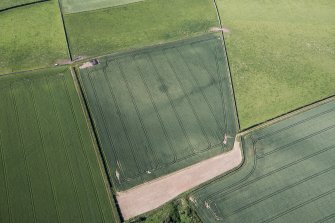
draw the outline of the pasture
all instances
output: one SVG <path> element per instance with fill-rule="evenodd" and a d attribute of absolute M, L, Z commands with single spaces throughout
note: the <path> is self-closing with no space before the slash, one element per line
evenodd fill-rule
<path fill-rule="evenodd" d="M 123 5 L 141 1 L 144 1 L 142 0 L 92 0 L 85 0 L 84 2 L 81 0 L 61 0 L 63 12 L 66 13 L 75 13 L 79 12 L 95 10 L 99 9 L 106 8 Z"/>
<path fill-rule="evenodd" d="M 0 3 L 0 11 L 7 9 L 8 9 L 22 5 L 43 1 L 44 0 L 2 0 Z"/>
<path fill-rule="evenodd" d="M 293 116 L 285 120 L 250 133 L 243 138 L 243 148 L 245 156 L 245 161 L 241 168 L 216 180 L 209 184 L 199 189 L 191 195 L 191 199 L 198 213 L 204 222 L 229 222 L 233 223 L 274 222 L 334 222 L 335 196 L 335 168 L 334 164 L 335 154 L 334 136 L 335 132 L 335 101 L 333 100 L 320 106 Z"/>
<path fill-rule="evenodd" d="M 230 80 L 225 54 L 220 37 L 212 34 L 200 37 L 169 44 L 149 48 L 100 59 L 100 64 L 92 67 L 80 70 L 80 78 L 101 146 L 109 168 L 109 173 L 117 190 L 124 190 L 174 171 L 178 170 L 202 160 L 226 151 L 232 149 L 236 132 L 238 130 Z"/>
<path fill-rule="evenodd" d="M 212 0 L 146 0 L 131 4 L 124 5 L 103 9 L 79 13 L 65 14 L 65 22 L 70 44 L 71 51 L 74 57 L 79 56 L 95 56 L 109 54 L 113 52 L 133 48 L 138 48 L 159 43 L 190 37 L 201 34 L 208 31 L 212 27 L 218 24 Z"/>
<path fill-rule="evenodd" d="M 50 70 L 42 70 L 31 73 L 24 73 L 12 75 L 5 75 L 0 77 L 0 186 L 0 222 L 114 222 L 118 222 L 106 175 L 103 170 L 100 157 L 88 126 L 84 111 L 68 67 Z"/>
<path fill-rule="evenodd" d="M 271 1 L 224 0 L 218 0 L 223 25 L 231 31 L 225 35 L 227 48 L 236 95 L 237 105 L 242 129 L 274 117 L 333 94 L 335 93 L 334 88 L 335 77 L 334 73 L 335 61 L 335 2 L 327 0 L 316 1 L 308 0 L 290 1 L 292 0 Z"/>
<path fill-rule="evenodd" d="M 0 74 L 32 69 L 50 66 L 57 62 L 58 59 L 68 59 L 69 57 L 67 51 L 66 41 L 57 0 L 52 0 L 44 2 L 0 12 L 0 53 Z"/>

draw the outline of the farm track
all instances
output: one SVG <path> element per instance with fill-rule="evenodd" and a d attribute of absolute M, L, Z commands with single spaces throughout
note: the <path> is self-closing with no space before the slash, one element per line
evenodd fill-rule
<path fill-rule="evenodd" d="M 243 159 L 239 141 L 235 140 L 234 147 L 231 151 L 208 159 L 160 178 L 154 180 L 133 188 L 129 190 L 117 193 L 117 199 L 123 216 L 126 220 L 154 209 L 173 199 L 179 195 L 216 177 L 229 171 L 230 171 L 239 166 Z"/>

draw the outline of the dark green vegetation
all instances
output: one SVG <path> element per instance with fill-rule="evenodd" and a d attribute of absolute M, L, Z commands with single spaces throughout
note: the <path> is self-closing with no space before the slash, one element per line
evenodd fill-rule
<path fill-rule="evenodd" d="M 106 177 L 100 163 L 100 158 L 94 144 L 71 74 L 67 68 L 31 73 L 24 73 L 17 75 L 7 75 L 0 77 L 0 185 L 0 222 L 115 222 L 113 204 Z"/>
<path fill-rule="evenodd" d="M 36 68 L 44 67 L 52 65 L 59 59 L 67 59 L 68 57 L 65 37 L 58 5 L 57 0 L 53 0 L 21 7 L 1 12 L 0 15 L 0 68 L 0 74 Z"/>
<path fill-rule="evenodd" d="M 0 5 L 0 11 L 5 9 L 12 8 L 18 6 L 27 4 L 42 1 L 40 0 L 1 0 Z"/>
<path fill-rule="evenodd" d="M 335 63 L 335 1 L 327 0 L 314 1 L 310 0 L 301 0 L 297 1 L 287 0 L 278 1 L 244 0 L 218 0 L 222 22 L 232 32 L 226 35 L 226 43 L 235 87 L 241 127 L 245 128 L 254 124 L 258 123 L 335 93 L 334 89 L 335 77 L 334 71 Z"/>
<path fill-rule="evenodd" d="M 101 59 L 102 64 L 80 71 L 81 80 L 102 148 L 109 167 L 109 173 L 116 188 L 123 190 L 187 166 L 232 148 L 237 126 L 229 75 L 221 39 L 214 35 L 210 35 L 182 42 L 142 50 L 109 58 Z"/>
<path fill-rule="evenodd" d="M 245 157 L 245 162 L 240 169 L 213 182 L 194 193 L 195 206 L 201 218 L 206 222 L 235 222 L 239 223 L 266 222 L 334 222 L 335 199 L 335 167 L 334 163 L 335 155 L 334 137 L 335 133 L 335 100 L 321 106 L 299 114 L 271 126 L 253 132 L 244 137 L 243 142 Z"/>
<path fill-rule="evenodd" d="M 65 13 L 74 13 L 86 11 L 94 10 L 122 5 L 128 4 L 140 1 L 144 1 L 142 0 L 84 0 L 86 1 L 80 0 L 61 0 L 62 4 L 62 8 Z"/>
<path fill-rule="evenodd" d="M 69 14 L 65 14 L 65 19 L 66 27 L 68 32 L 71 51 L 74 56 L 94 56 L 113 52 L 129 48 L 135 48 L 185 38 L 209 31 L 210 27 L 217 26 L 217 21 L 212 0 L 146 0 L 137 3 L 120 6 L 88 12 Z"/>
<path fill-rule="evenodd" d="M 171 202 L 152 212 L 143 216 L 137 218 L 133 220 L 129 221 L 129 223 L 201 223 L 201 222 L 200 218 L 196 215 L 195 211 L 189 206 L 186 199 L 182 198 Z"/>

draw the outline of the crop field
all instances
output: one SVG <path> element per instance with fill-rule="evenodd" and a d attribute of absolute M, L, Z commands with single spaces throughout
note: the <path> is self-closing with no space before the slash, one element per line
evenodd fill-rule
<path fill-rule="evenodd" d="M 212 0 L 144 0 L 136 3 L 86 12 L 69 14 L 64 15 L 66 27 L 68 33 L 71 51 L 74 56 L 93 56 L 102 55 L 130 48 L 138 48 L 164 42 L 177 40 L 201 34 L 208 31 L 212 26 L 218 26 L 218 22 L 216 16 Z"/>
<path fill-rule="evenodd" d="M 68 59 L 69 57 L 67 51 L 66 41 L 57 0 L 53 0 L 35 4 L 29 5 L 0 12 L 0 65 L 0 74 L 8 73 L 25 70 L 50 66 L 57 62 L 60 59 Z"/>
<path fill-rule="evenodd" d="M 272 1 L 226 0 L 218 0 L 223 25 L 231 31 L 225 35 L 227 48 L 236 95 L 237 105 L 242 129 L 274 117 L 333 94 L 335 93 L 334 88 L 335 77 L 334 73 L 335 61 L 335 1 L 325 0 L 316 1 L 308 0 L 290 1 L 292 0 Z"/>
<path fill-rule="evenodd" d="M 243 147 L 245 155 L 245 161 L 241 168 L 197 190 L 191 197 L 201 218 L 206 222 L 235 222 L 239 223 L 266 222 L 334 222 L 335 216 L 334 212 L 335 208 L 335 168 L 334 164 L 335 154 L 334 136 L 335 132 L 335 101 L 332 100 L 320 106 L 294 116 L 271 126 L 252 132 L 243 138 Z"/>
<path fill-rule="evenodd" d="M 128 4 L 136 2 L 143 1 L 143 0 L 93 0 L 87 0 L 84 2 L 81 0 L 61 0 L 62 4 L 62 8 L 64 13 L 74 13 L 86 11 L 95 10 L 103 8 L 105 8 L 117 6 Z"/>
<path fill-rule="evenodd" d="M 123 190 L 182 168 L 204 159 L 231 149 L 238 129 L 230 80 L 222 41 L 217 35 L 207 35 L 193 39 L 118 55 L 118 56 L 101 59 L 100 64 L 90 68 L 80 70 L 80 77 L 97 132 L 100 143 L 109 166 L 109 173 L 117 190 Z"/>
<path fill-rule="evenodd" d="M 71 74 L 67 68 L 43 70 L 37 72 L 0 76 L 0 83 L 0 183 L 0 222 L 116 222 L 114 206 L 109 189 L 107 180 L 91 134 Z"/>

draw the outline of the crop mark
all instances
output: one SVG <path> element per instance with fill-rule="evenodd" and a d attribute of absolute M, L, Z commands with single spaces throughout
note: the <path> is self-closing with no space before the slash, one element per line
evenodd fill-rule
<path fill-rule="evenodd" d="M 172 143 L 167 131 L 164 123 L 162 119 L 158 108 L 154 100 L 151 92 L 149 87 L 148 86 L 141 70 L 137 62 L 136 61 L 135 56 L 132 57 L 133 62 L 136 66 L 142 81 L 146 89 L 146 91 L 149 96 L 150 101 L 154 108 L 161 127 L 168 142 L 170 150 L 171 150 L 174 155 L 172 164 L 173 163 L 175 163 L 177 156 L 176 152 L 172 145 Z"/>
<path fill-rule="evenodd" d="M 116 61 L 117 65 L 126 86 L 128 92 L 131 98 L 133 106 L 134 106 L 136 113 L 141 125 L 141 127 L 145 135 L 146 140 L 149 145 L 152 154 L 153 154 L 156 164 L 156 166 L 151 168 L 153 169 L 157 168 L 159 166 L 159 162 L 156 153 L 153 149 L 152 147 L 152 143 L 149 138 L 147 130 L 144 123 L 134 96 L 129 85 L 129 83 L 123 70 L 119 61 L 117 59 Z M 150 157 L 150 153 L 146 150 L 148 157 Z M 146 147 L 145 147 L 146 149 L 148 148 Z M 150 162 L 149 162 L 150 164 L 152 163 Z"/>
<path fill-rule="evenodd" d="M 138 174 L 132 177 L 128 177 L 127 180 L 129 181 L 137 177 L 140 177 L 142 180 L 142 174 L 146 173 L 144 169 L 143 171 L 140 167 L 140 165 L 138 159 L 136 159 L 134 143 L 127 130 L 127 127 L 123 117 L 120 115 L 122 114 L 119 103 L 118 102 L 117 97 L 114 90 L 113 89 L 112 82 L 107 74 L 107 72 L 108 64 L 102 71 L 104 75 L 104 77 L 107 81 L 108 84 L 107 84 L 115 106 L 117 111 L 117 114 L 121 123 L 124 133 L 128 142 L 129 147 L 131 150 L 130 152 L 133 156 L 135 163 L 136 161 L 137 166 L 136 166 L 138 170 Z"/>
<path fill-rule="evenodd" d="M 141 84 L 141 92 L 147 92 L 148 102 L 152 104 L 151 110 L 158 119 L 158 120 L 155 119 L 156 124 L 159 120 L 160 126 L 157 127 L 162 129 L 164 134 L 160 133 L 167 141 L 169 147 L 173 154 L 173 161 L 170 157 L 168 162 L 164 163 L 156 162 L 160 164 L 156 166 L 152 163 L 146 165 L 154 166 L 153 171 L 160 170 L 170 166 L 194 156 L 197 156 L 208 151 L 210 149 L 217 148 L 219 145 L 221 150 L 223 146 L 222 141 L 217 144 L 210 142 L 208 135 L 212 130 L 208 132 L 204 131 L 206 130 L 201 122 L 200 117 L 195 106 L 194 101 L 189 101 L 191 100 L 184 87 L 185 82 L 181 83 L 182 80 L 175 79 L 176 72 L 175 67 L 171 66 L 171 62 L 164 51 L 176 47 L 176 45 L 169 45 L 167 46 L 160 46 L 158 49 L 154 48 L 155 53 L 157 51 L 162 58 L 167 70 L 167 74 L 172 74 L 169 76 L 164 76 L 158 66 L 158 63 L 155 57 L 153 60 L 153 50 L 144 50 L 131 53 L 121 54 L 111 58 L 106 58 L 106 67 L 100 67 L 82 72 L 90 77 L 86 78 L 87 82 L 87 86 L 91 85 L 92 100 L 96 100 L 97 106 L 98 108 L 93 109 L 93 105 L 88 108 L 99 111 L 95 116 L 97 122 L 104 121 L 100 124 L 106 129 L 106 135 L 108 133 L 109 143 L 113 145 L 113 140 L 119 140 L 117 139 L 112 139 L 113 131 L 112 127 L 107 128 L 108 120 L 106 120 L 108 112 L 112 111 L 114 116 L 119 118 L 120 124 L 119 128 L 122 125 L 124 135 L 121 137 L 125 143 L 128 141 L 128 146 L 123 147 L 128 150 L 130 156 L 132 155 L 137 166 L 138 173 L 125 181 L 120 183 L 120 187 L 134 184 L 129 181 L 137 182 L 136 180 L 143 182 L 146 178 L 143 177 L 146 173 L 138 167 L 139 157 L 136 156 L 134 149 L 135 149 L 134 143 L 136 143 L 135 139 L 131 137 L 126 121 L 124 116 L 120 116 L 122 113 L 122 109 L 119 99 L 119 94 L 117 94 L 116 90 L 118 82 L 125 84 L 123 89 L 125 93 L 128 91 L 129 99 L 133 103 L 136 113 L 134 112 L 134 117 L 141 119 L 137 125 L 138 129 L 142 128 L 146 140 L 152 140 L 150 129 L 143 128 L 147 126 L 143 115 L 142 117 L 141 105 L 137 100 L 135 93 L 131 88 L 133 83 L 128 74 L 125 65 L 118 59 L 123 58 L 131 58 L 135 65 L 130 68 L 134 75 L 137 71 L 140 77 L 136 80 Z M 144 62 L 146 62 L 150 69 L 149 70 L 152 74 L 151 78 L 155 79 L 155 75 L 161 81 L 166 78 L 173 77 L 177 86 L 178 90 L 182 91 L 182 94 L 187 101 L 182 105 L 190 111 L 192 116 L 194 124 L 195 124 L 199 134 L 202 138 L 197 143 L 196 141 L 192 144 L 190 139 L 192 132 L 185 128 L 185 121 L 183 116 L 183 111 L 178 108 L 176 102 L 172 97 L 170 90 L 165 87 L 162 92 L 158 92 L 162 97 L 166 97 L 167 106 L 171 109 L 169 114 L 174 115 L 176 119 L 173 120 L 178 129 L 180 126 L 180 135 L 185 137 L 183 140 L 185 148 L 182 148 L 184 153 L 181 158 L 178 158 L 178 150 L 175 150 L 173 143 L 167 124 L 164 119 L 163 114 L 160 110 L 159 106 L 155 100 L 155 93 L 150 87 L 151 81 L 144 74 L 144 67 L 140 67 L 137 60 L 136 56 L 143 56 Z M 207 94 L 203 89 L 199 89 L 205 98 L 206 103 L 202 101 L 203 105 L 207 104 L 209 111 L 209 115 L 213 115 L 214 120 L 210 117 L 211 122 L 216 131 L 224 129 L 228 131 L 227 113 L 224 104 L 224 98 L 220 98 L 220 104 L 222 105 L 224 116 L 223 122 L 219 122 L 220 118 L 215 116 L 214 113 L 213 104 Z M 100 86 L 96 81 L 102 81 L 102 79 L 93 80 L 93 76 L 100 75 L 102 72 L 108 85 L 111 97 L 106 99 L 114 102 L 114 109 L 104 109 L 104 105 L 110 108 L 113 104 L 108 102 L 106 105 L 102 104 L 100 92 L 96 92 Z M 109 165 L 116 168 L 114 163 L 117 161 L 123 161 L 118 158 L 118 148 L 112 147 L 113 152 L 109 152 L 111 160 L 114 160 L 115 162 L 109 162 Z M 224 92 L 221 88 L 226 83 L 218 83 L 215 79 L 209 78 L 213 81 L 215 94 L 219 94 L 221 97 Z M 209 147 L 198 152 L 196 148 L 202 148 L 206 143 L 206 139 Z M 146 148 L 145 154 L 156 148 L 152 148 L 154 141 L 151 141 L 152 146 Z M 112 72 L 117 72 L 119 78 L 115 80 L 111 78 L 114 77 L 108 74 L 115 74 Z M 118 182 L 114 173 L 108 173 L 113 179 L 113 181 Z M 121 180 L 122 179 L 122 175 L 125 176 L 125 172 L 127 172 L 127 168 L 122 168 Z M 205 75 L 211 76 L 213 72 L 207 71 Z M 217 65 L 216 69 L 219 71 L 221 69 L 221 65 Z M 202 83 L 198 78 L 196 84 Z M 104 94 L 107 94 L 107 86 L 104 91 Z M 197 78 L 193 75 L 188 78 Z M 192 68 L 187 67 L 188 72 Z M 111 148 L 105 147 L 105 151 Z M 207 53 L 213 54 L 212 50 Z M 191 83 L 195 86 L 195 81 Z M 133 165 L 134 171 L 135 173 L 135 165 Z M 158 160 L 156 154 L 154 157 Z M 200 43 L 204 41 L 196 41 Z M 109 62 L 113 62 L 113 64 L 109 64 Z M 225 79 L 223 75 L 221 79 Z M 107 144 L 107 136 L 105 141 Z M 184 67 L 185 60 L 182 66 Z M 215 62 L 218 64 L 219 60 Z M 182 47 L 182 44 L 178 45 Z M 175 52 L 173 55 L 177 55 Z M 186 64 L 188 67 L 190 64 Z M 187 81 L 193 81 L 191 79 Z M 144 88 L 142 85 L 143 82 Z"/>
<path fill-rule="evenodd" d="M 180 88 L 183 92 L 186 97 L 187 100 L 193 113 L 195 116 L 198 124 L 202 132 L 202 133 L 206 140 L 208 145 L 212 144 L 211 143 L 209 140 L 207 133 L 205 131 L 204 127 L 203 127 L 197 112 L 186 91 L 185 92 L 185 87 L 184 85 L 178 76 L 177 72 L 172 63 L 166 54 L 166 50 L 162 50 L 163 54 L 166 59 L 166 60 L 170 66 L 170 67 L 176 78 L 180 87 Z M 194 150 L 195 153 L 199 152 L 195 150 Z"/>
<path fill-rule="evenodd" d="M 226 118 L 227 117 L 226 112 L 225 100 L 224 96 L 223 87 L 223 83 L 220 82 L 225 78 L 222 78 L 220 75 L 220 70 L 219 66 L 218 61 L 215 61 L 216 63 L 217 72 L 219 88 L 215 83 L 215 86 L 219 92 L 219 93 L 221 97 L 221 104 L 224 115 L 224 126 L 225 126 L 227 121 Z M 216 79 L 212 73 L 213 72 L 210 72 L 208 68 L 204 63 L 198 51 L 195 49 L 194 44 L 194 43 L 191 44 L 191 49 L 194 53 L 198 59 L 197 59 L 199 63 L 203 69 L 206 72 L 210 79 L 215 80 L 217 80 Z M 224 131 L 226 131 L 225 129 Z"/>
<path fill-rule="evenodd" d="M 187 140 L 190 147 L 191 148 L 194 150 L 193 145 L 191 143 L 190 139 L 178 113 L 174 103 L 169 92 L 167 92 L 165 93 L 170 103 L 171 107 L 173 110 L 179 124 L 180 128 L 181 128 L 183 133 Z M 159 79 L 162 79 L 162 76 L 160 74 L 158 69 L 156 65 L 153 61 L 152 56 L 149 54 L 145 54 L 148 56 L 149 60 L 149 61 L 153 67 L 155 71 L 155 73 Z"/>
<path fill-rule="evenodd" d="M 138 175 L 135 175 L 135 177 L 141 177 L 139 165 L 134 152 L 133 151 L 132 143 L 131 143 L 122 118 L 120 115 L 121 113 L 118 105 L 115 100 L 116 100 L 114 92 L 111 86 L 108 83 L 109 90 L 116 108 L 117 109 L 117 113 L 121 123 L 123 131 L 126 137 L 129 146 L 131 150 L 130 152 L 132 155 L 136 166 L 138 171 Z M 90 84 L 95 96 L 96 101 L 97 101 L 99 106 L 98 107 L 102 116 L 105 129 L 108 135 L 109 140 L 111 145 L 115 148 L 110 132 L 109 128 L 107 126 L 107 122 L 104 111 L 103 111 L 101 103 L 98 96 L 97 97 L 96 89 L 91 78 L 91 76 L 89 72 L 87 76 L 88 76 Z M 132 178 L 126 177 L 125 172 L 124 174 L 123 169 L 119 169 L 122 171 L 123 175 L 122 178 L 123 176 L 126 180 L 128 179 L 130 180 L 134 178 Z M 113 153 L 116 158 L 116 160 L 119 160 L 116 150 L 112 149 Z M 103 72 L 105 76 L 104 78 L 109 82 L 109 80 L 106 75 L 106 71 L 105 73 L 103 69 Z"/>
<path fill-rule="evenodd" d="M 209 102 L 209 101 L 206 95 L 203 90 L 203 89 L 200 88 L 200 91 L 211 113 L 211 114 L 215 121 L 218 127 L 222 134 L 224 133 L 224 131 L 221 126 L 219 122 L 214 114 L 213 108 Z M 186 66 L 189 71 L 190 75 L 195 82 L 198 86 L 202 86 L 201 85 L 198 80 L 194 75 L 189 65 L 186 61 L 184 57 L 178 48 L 176 48 L 176 50 L 182 59 L 182 60 Z M 225 121 L 225 118 L 224 119 Z"/>

